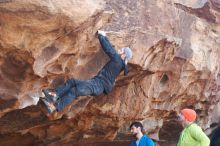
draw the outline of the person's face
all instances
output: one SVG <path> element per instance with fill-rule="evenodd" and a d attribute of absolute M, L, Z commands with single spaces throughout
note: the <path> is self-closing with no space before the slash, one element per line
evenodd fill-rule
<path fill-rule="evenodd" d="M 178 114 L 178 121 L 182 122 L 185 118 L 184 117 L 182 114 Z"/>
<path fill-rule="evenodd" d="M 185 127 L 186 121 L 185 117 L 181 114 L 178 114 L 178 121 L 181 122 L 182 126 Z"/>
<path fill-rule="evenodd" d="M 126 56 L 123 50 L 121 48 L 120 50 L 119 48 L 118 53 L 121 57 L 123 60 L 124 60 Z"/>
<path fill-rule="evenodd" d="M 119 55 L 124 54 L 123 49 L 119 49 L 118 52 L 118 54 L 121 54 Z"/>
<path fill-rule="evenodd" d="M 139 127 L 137 128 L 134 126 L 132 126 L 130 130 L 131 134 L 135 136 L 139 133 L 140 129 Z"/>

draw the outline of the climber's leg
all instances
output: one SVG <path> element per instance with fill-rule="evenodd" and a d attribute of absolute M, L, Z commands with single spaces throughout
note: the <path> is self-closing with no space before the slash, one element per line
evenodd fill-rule
<path fill-rule="evenodd" d="M 97 79 L 92 79 L 90 80 L 83 81 L 81 80 L 76 80 L 76 86 L 70 89 L 68 93 L 63 96 L 59 98 L 55 104 L 55 108 L 56 107 L 58 111 L 62 110 L 73 101 L 76 97 L 81 96 L 86 96 L 90 95 L 95 96 L 99 95 L 104 92 L 104 88 L 101 82 Z"/>
<path fill-rule="evenodd" d="M 75 86 L 75 81 L 77 80 L 73 79 L 69 79 L 71 80 L 68 80 L 63 84 L 59 86 L 55 89 L 44 89 L 43 92 L 44 94 L 47 98 L 48 99 L 52 102 L 54 103 L 59 99 L 57 98 L 61 97 L 68 92 L 69 92 L 69 90 Z"/>

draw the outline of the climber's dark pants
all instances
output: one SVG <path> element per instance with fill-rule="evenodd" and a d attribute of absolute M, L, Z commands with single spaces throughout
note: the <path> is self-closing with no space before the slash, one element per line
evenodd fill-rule
<path fill-rule="evenodd" d="M 55 89 L 57 94 L 59 98 L 55 104 L 56 107 L 58 111 L 62 110 L 63 109 L 73 101 L 76 97 L 81 96 L 86 96 L 90 95 L 95 96 L 102 94 L 104 90 L 103 84 L 101 82 L 98 78 L 92 78 L 94 79 L 86 80 L 79 80 L 71 79 L 66 82 L 62 85 Z"/>

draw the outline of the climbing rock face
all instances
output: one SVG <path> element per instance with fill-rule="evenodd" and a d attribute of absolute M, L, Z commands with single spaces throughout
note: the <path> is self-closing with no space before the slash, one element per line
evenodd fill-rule
<path fill-rule="evenodd" d="M 198 114 L 197 123 L 207 132 L 219 123 L 220 71 L 220 2 L 216 0 L 128 0 L 124 1 L 110 0 L 67 0 L 63 1 L 57 0 L 0 0 L 0 107 L 0 145 L 8 146 L 41 145 L 56 146 L 60 145 L 75 146 L 88 145 L 92 146 L 115 145 L 129 145 L 129 141 L 134 138 L 130 135 L 129 126 L 132 121 L 142 121 L 147 134 L 160 146 L 175 146 L 182 128 L 177 119 L 177 114 L 180 109 L 187 107 L 195 109 Z M 55 88 L 69 78 L 88 79 L 96 75 L 109 59 L 102 50 L 95 33 L 99 29 L 107 31 L 107 35 L 115 48 L 130 47 L 133 51 L 133 57 L 129 64 L 129 75 L 124 77 L 122 73 L 118 78 L 113 91 L 107 95 L 103 94 L 96 97 L 79 97 L 70 105 L 59 113 L 47 117 L 39 101 L 42 89 L 46 87 Z"/>

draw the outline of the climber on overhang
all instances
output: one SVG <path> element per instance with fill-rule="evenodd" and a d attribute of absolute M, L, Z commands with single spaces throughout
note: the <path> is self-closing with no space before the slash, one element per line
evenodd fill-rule
<path fill-rule="evenodd" d="M 132 58 L 132 50 L 128 47 L 118 50 L 118 52 L 113 48 L 107 37 L 105 32 L 103 31 L 98 30 L 96 34 L 104 51 L 109 57 L 110 59 L 104 67 L 99 71 L 97 75 L 92 78 L 88 80 L 82 80 L 72 79 L 68 80 L 62 85 L 55 89 L 43 89 L 43 92 L 45 96 L 42 100 L 46 106 L 49 114 L 58 111 L 58 112 L 62 110 L 73 101 L 76 97 L 81 96 L 89 96 L 87 95 L 97 96 L 103 93 L 107 94 L 107 93 L 111 92 L 112 89 L 115 83 L 116 78 L 120 73 L 120 72 L 124 70 L 124 75 L 128 74 L 127 62 Z"/>
<path fill-rule="evenodd" d="M 194 123 L 196 119 L 196 112 L 194 110 L 185 108 L 187 109 L 182 109 L 179 115 L 179 120 L 182 124 L 184 128 L 184 129 L 181 133 L 177 146 L 208 146 L 210 145 L 210 141 L 209 139 L 199 126 L 195 123 Z"/>

